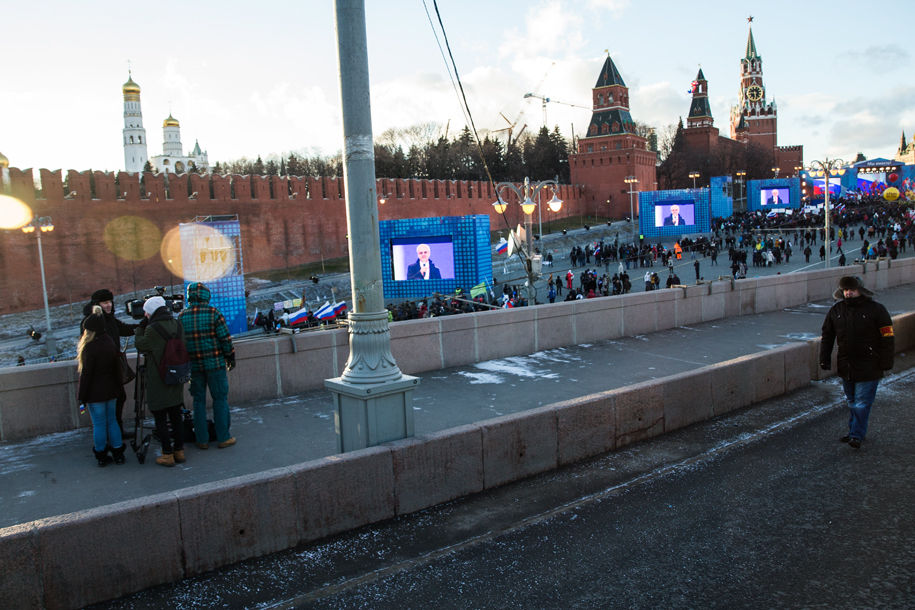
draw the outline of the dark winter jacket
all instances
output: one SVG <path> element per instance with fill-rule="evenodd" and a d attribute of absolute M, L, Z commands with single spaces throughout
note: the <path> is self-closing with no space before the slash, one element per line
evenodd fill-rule
<path fill-rule="evenodd" d="M 123 322 L 115 317 L 114 313 L 108 314 L 104 314 L 106 327 L 106 332 L 116 346 L 120 346 L 120 337 L 132 337 L 138 324 L 128 324 Z M 92 312 L 92 307 L 99 304 L 91 301 L 83 308 L 84 319 L 80 323 L 80 332 L 83 332 L 86 319 Z"/>
<path fill-rule="evenodd" d="M 828 369 L 831 363 L 831 356 L 834 342 L 838 344 L 837 367 L 839 376 L 848 381 L 868 381 L 880 379 L 884 371 L 892 368 L 895 347 L 892 320 L 885 307 L 864 295 L 837 302 L 829 311 L 823 324 L 820 357 L 821 368 Z"/>
<path fill-rule="evenodd" d="M 82 404 L 86 403 L 103 402 L 117 398 L 123 390 L 120 380 L 120 364 L 117 349 L 111 339 L 106 334 L 100 334 L 85 346 L 82 355 L 82 369 L 79 375 L 78 394 L 78 402 Z"/>
<path fill-rule="evenodd" d="M 224 368 L 229 360 L 234 362 L 235 355 L 230 333 L 225 318 L 219 310 L 210 305 L 210 290 L 202 283 L 196 282 L 190 284 L 187 289 L 187 308 L 180 314 L 179 319 L 185 331 L 187 349 L 191 359 L 192 371 L 208 371 Z"/>
<path fill-rule="evenodd" d="M 184 384 L 172 385 L 166 385 L 160 375 L 159 366 L 165 350 L 166 339 L 159 334 L 152 326 L 158 326 L 164 330 L 169 337 L 177 335 L 184 341 L 184 332 L 180 324 L 172 315 L 167 307 L 160 307 L 149 319 L 147 324 L 140 324 L 136 330 L 136 348 L 146 357 L 146 391 L 147 405 L 152 412 L 183 404 L 184 394 Z"/>

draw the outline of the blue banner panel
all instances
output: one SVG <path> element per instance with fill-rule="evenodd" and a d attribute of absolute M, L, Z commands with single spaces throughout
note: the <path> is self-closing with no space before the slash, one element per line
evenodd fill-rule
<path fill-rule="evenodd" d="M 644 191 L 639 193 L 639 233 L 647 238 L 676 238 L 682 235 L 710 232 L 710 193 L 708 188 L 658 191 Z"/>
<path fill-rule="evenodd" d="M 802 207 L 800 184 L 800 178 L 785 178 L 781 179 L 749 180 L 747 184 L 747 211 L 770 211 L 774 209 L 797 209 Z"/>
<path fill-rule="evenodd" d="M 473 287 L 485 281 L 490 288 L 493 282 L 489 216 L 484 214 L 455 217 L 417 218 L 381 221 L 379 225 L 383 289 L 385 299 L 424 298 L 435 293 L 452 294 L 459 288 L 468 294 Z"/>
<path fill-rule="evenodd" d="M 226 319 L 230 332 L 235 334 L 247 331 L 246 305 L 240 229 L 240 222 L 236 220 L 215 220 L 181 224 L 179 228 L 185 296 L 188 285 L 194 282 L 203 282 L 211 292 L 210 304 L 219 310 Z"/>
<path fill-rule="evenodd" d="M 733 215 L 733 193 L 734 185 L 732 176 L 717 176 L 711 178 L 710 184 L 711 214 L 711 218 L 727 218 Z"/>

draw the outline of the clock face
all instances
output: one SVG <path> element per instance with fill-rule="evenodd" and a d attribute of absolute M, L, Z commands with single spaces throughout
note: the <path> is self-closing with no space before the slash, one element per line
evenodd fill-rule
<path fill-rule="evenodd" d="M 757 85 L 751 85 L 747 90 L 747 96 L 749 100 L 754 101 L 758 101 L 762 99 L 763 93 L 762 88 Z"/>

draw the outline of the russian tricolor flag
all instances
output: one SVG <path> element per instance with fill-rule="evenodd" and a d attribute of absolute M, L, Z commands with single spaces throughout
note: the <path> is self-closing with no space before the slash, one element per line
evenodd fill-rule
<path fill-rule="evenodd" d="M 290 325 L 294 325 L 305 322 L 308 316 L 308 307 L 304 307 L 299 310 L 290 314 L 288 319 Z"/>
<path fill-rule="evenodd" d="M 319 319 L 325 320 L 334 318 L 341 313 L 346 310 L 346 303 L 344 301 L 339 303 L 335 303 L 332 305 L 327 302 L 319 309 L 315 312 L 314 316 Z"/>
<path fill-rule="evenodd" d="M 496 251 L 497 254 L 503 254 L 507 253 L 508 243 L 504 238 L 499 243 L 497 246 Z"/>

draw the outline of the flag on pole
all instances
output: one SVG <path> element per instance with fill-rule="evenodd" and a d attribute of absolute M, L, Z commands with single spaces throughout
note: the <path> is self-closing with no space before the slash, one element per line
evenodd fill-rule
<path fill-rule="evenodd" d="M 486 280 L 476 285 L 471 288 L 470 293 L 472 299 L 485 295 L 487 291 L 487 287 Z"/>
<path fill-rule="evenodd" d="M 314 313 L 314 316 L 318 319 L 325 320 L 334 318 L 342 312 L 346 310 L 346 305 L 345 301 L 331 305 L 329 302 L 325 301 L 325 304 Z"/>
<path fill-rule="evenodd" d="M 503 254 L 507 253 L 508 245 L 508 241 L 502 238 L 498 244 L 496 250 L 496 254 Z"/>
<path fill-rule="evenodd" d="M 307 306 L 289 314 L 289 324 L 294 325 L 305 322 L 308 316 L 308 310 Z"/>

